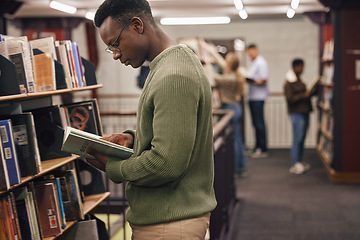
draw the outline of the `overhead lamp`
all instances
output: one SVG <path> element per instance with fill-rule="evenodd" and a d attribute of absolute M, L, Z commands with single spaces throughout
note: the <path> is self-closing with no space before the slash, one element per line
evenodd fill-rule
<path fill-rule="evenodd" d="M 238 13 L 242 20 L 243 19 L 244 20 L 248 18 L 248 13 L 243 9 L 238 12 L 240 13 Z"/>
<path fill-rule="evenodd" d="M 291 3 L 291 8 L 295 10 L 296 9 L 298 8 L 300 1 L 301 0 L 292 0 Z"/>
<path fill-rule="evenodd" d="M 242 1 L 240 0 L 234 0 L 234 4 L 236 8 L 238 11 L 242 10 L 244 6 L 243 5 Z"/>
<path fill-rule="evenodd" d="M 163 25 L 191 25 L 210 24 L 226 24 L 230 23 L 230 18 L 225 16 L 221 17 L 193 17 L 173 18 L 162 18 L 159 22 Z"/>
<path fill-rule="evenodd" d="M 50 3 L 50 7 L 57 10 L 72 14 L 76 13 L 77 10 L 78 9 L 72 6 L 68 5 L 55 1 L 51 1 Z"/>
<path fill-rule="evenodd" d="M 95 13 L 93 12 L 87 11 L 89 12 L 86 12 L 85 18 L 93 21 L 95 16 Z"/>
<path fill-rule="evenodd" d="M 289 10 L 288 8 L 287 14 L 286 12 L 287 17 L 291 19 L 292 18 L 293 18 L 295 14 L 295 10 L 291 8 Z"/>

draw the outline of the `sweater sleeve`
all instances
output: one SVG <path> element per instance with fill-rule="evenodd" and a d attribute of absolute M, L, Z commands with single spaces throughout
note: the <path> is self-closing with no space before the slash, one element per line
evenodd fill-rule
<path fill-rule="evenodd" d="M 158 186 L 175 180 L 185 173 L 189 164 L 195 140 L 197 121 L 197 110 L 199 106 L 199 87 L 196 81 L 188 77 L 177 74 L 168 75 L 158 81 L 154 86 L 152 99 L 154 107 L 153 118 L 153 136 L 150 149 L 144 151 L 138 156 L 122 161 L 118 159 L 110 158 L 106 167 L 106 171 L 111 180 L 115 182 L 130 181 L 134 184 L 139 186 L 150 187 Z"/>

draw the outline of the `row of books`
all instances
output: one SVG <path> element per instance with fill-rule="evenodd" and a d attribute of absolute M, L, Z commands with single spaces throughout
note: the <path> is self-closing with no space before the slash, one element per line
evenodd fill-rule
<path fill-rule="evenodd" d="M 321 79 L 321 84 L 319 89 L 318 98 L 318 104 L 320 107 L 318 112 L 319 114 L 318 122 L 319 128 L 319 132 L 317 142 L 318 148 L 322 155 L 324 160 L 331 165 L 333 158 L 333 147 L 334 143 L 333 138 L 334 121 L 333 110 L 333 94 L 334 64 L 333 59 L 334 49 L 334 45 L 333 41 L 327 41 L 324 45 L 322 60 L 323 62 L 323 67 Z"/>
<path fill-rule="evenodd" d="M 84 219 L 83 202 L 81 194 L 79 181 L 74 162 L 72 162 L 59 168 L 50 174 L 38 178 L 34 181 L 30 182 L 23 186 L 19 187 L 8 193 L 0 196 L 0 239 L 21 239 L 26 240 L 30 239 L 39 240 L 45 237 L 55 236 L 60 234 L 67 225 L 67 221 L 75 221 Z"/>
<path fill-rule="evenodd" d="M 50 160 L 57 158 L 70 156 L 72 154 L 61 151 L 62 144 L 64 133 L 64 129 L 68 126 L 101 136 L 102 134 L 102 129 L 97 99 L 90 100 L 64 105 L 58 105 L 45 108 L 35 109 L 30 112 L 8 115 L 0 115 L 0 130 L 1 134 L 0 161 L 0 191 L 6 191 L 12 186 L 21 183 L 21 177 L 32 176 L 38 174 L 41 170 L 42 161 Z"/>
<path fill-rule="evenodd" d="M 333 89 L 332 87 L 322 86 L 321 85 L 318 97 L 318 101 L 321 106 L 325 109 L 329 110 L 333 109 Z"/>
<path fill-rule="evenodd" d="M 326 137 L 322 134 L 319 136 L 319 140 L 318 147 L 322 153 L 325 158 L 326 161 L 330 164 L 332 163 L 333 159 L 333 154 L 334 150 L 333 146 L 334 144 L 333 140 L 331 140 Z"/>
<path fill-rule="evenodd" d="M 0 92 L 0 96 L 10 95 L 24 93 L 30 93 L 48 91 L 60 89 L 68 89 L 87 86 L 96 84 L 95 72 L 92 64 L 81 57 L 79 51 L 78 45 L 70 40 L 58 41 L 54 41 L 54 37 L 49 37 L 38 39 L 28 41 L 27 36 L 15 37 L 1 35 L 0 38 L 0 60 L 1 70 L 8 75 L 0 78 L 0 86 L 8 84 L 9 80 L 15 81 L 16 78 L 18 82 L 18 88 L 6 86 Z M 87 67 L 91 73 L 86 75 Z"/>
<path fill-rule="evenodd" d="M 332 112 L 328 111 L 325 111 L 321 116 L 321 123 L 320 127 L 323 133 L 324 133 L 331 138 L 332 138 L 333 134 L 334 122 L 334 118 Z"/>

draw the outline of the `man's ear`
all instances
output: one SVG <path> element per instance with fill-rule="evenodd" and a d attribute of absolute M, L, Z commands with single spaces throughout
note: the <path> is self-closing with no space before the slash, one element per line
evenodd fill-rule
<path fill-rule="evenodd" d="M 139 18 L 137 17 L 133 17 L 131 20 L 133 26 L 136 31 L 140 34 L 142 34 L 144 31 L 144 25 L 143 21 Z"/>

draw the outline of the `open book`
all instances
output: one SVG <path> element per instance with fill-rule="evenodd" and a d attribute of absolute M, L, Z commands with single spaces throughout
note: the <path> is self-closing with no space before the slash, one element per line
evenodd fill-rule
<path fill-rule="evenodd" d="M 91 148 L 103 154 L 116 157 L 123 159 L 127 159 L 133 154 L 133 150 L 129 148 L 101 139 L 103 137 L 93 134 L 80 130 L 71 127 L 67 127 L 65 131 L 63 143 L 62 147 L 62 151 L 64 151 L 79 155 L 87 158 L 94 159 L 94 157 L 86 152 L 87 147 Z"/>
<path fill-rule="evenodd" d="M 313 95 L 315 93 L 320 82 L 320 80 L 321 78 L 317 76 L 317 77 L 314 78 L 312 82 L 308 85 L 308 90 L 310 91 L 310 95 Z"/>

